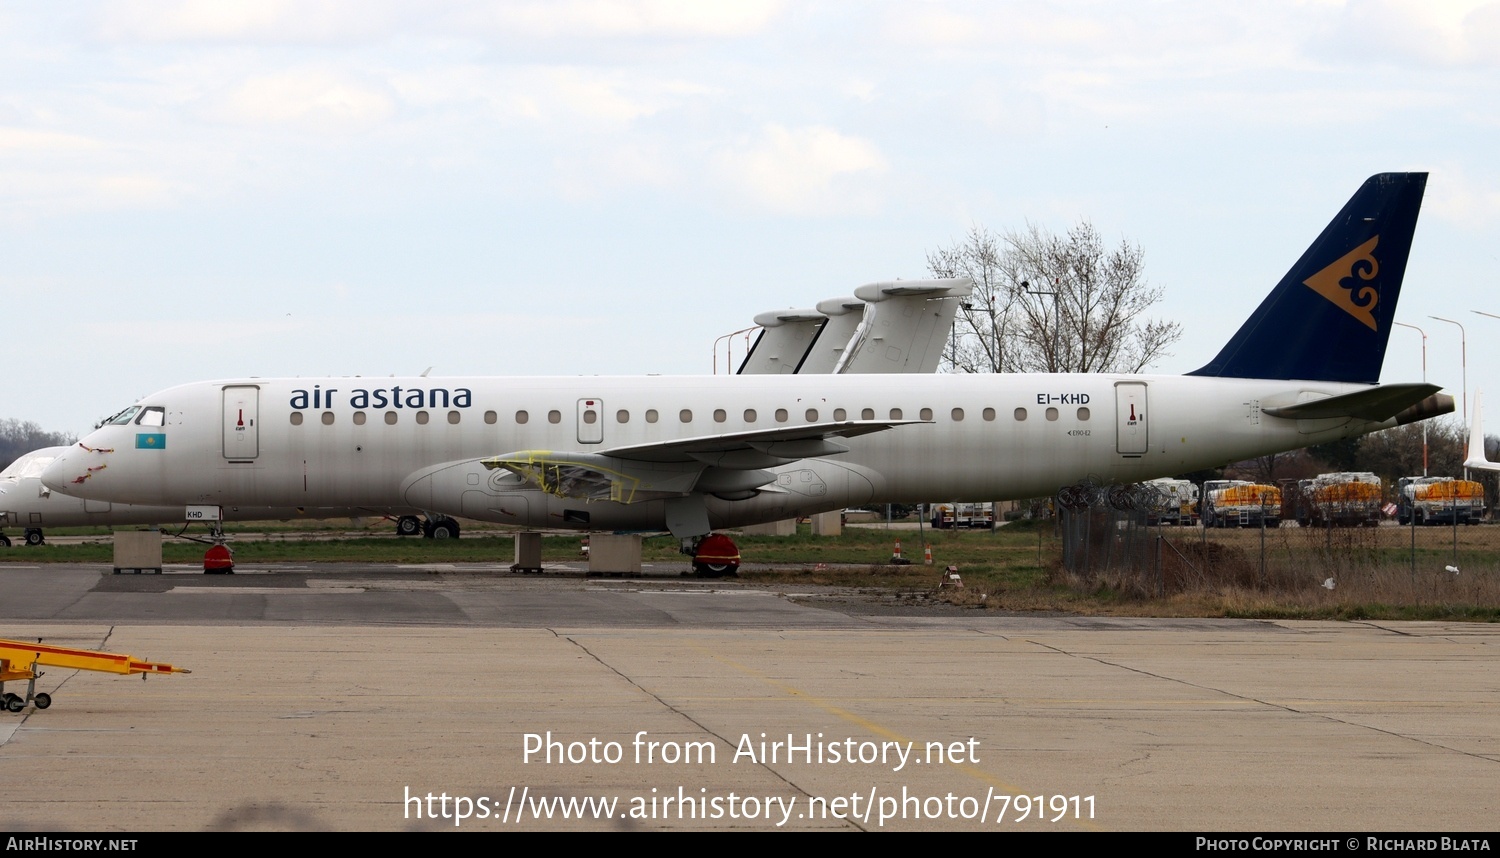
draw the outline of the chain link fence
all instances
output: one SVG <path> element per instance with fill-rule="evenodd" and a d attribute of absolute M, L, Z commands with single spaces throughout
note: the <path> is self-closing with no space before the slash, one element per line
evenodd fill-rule
<path fill-rule="evenodd" d="M 1326 509 L 1322 515 L 1282 511 L 1281 498 L 1266 497 L 1260 514 L 1214 521 L 1217 526 L 1205 526 L 1199 516 L 1185 514 L 1170 523 L 1159 512 L 1175 502 L 1158 484 L 1106 485 L 1087 481 L 1062 488 L 1056 496 L 1061 572 L 1077 585 L 1117 588 L 1143 596 L 1162 597 L 1178 593 L 1236 588 L 1266 591 L 1357 591 L 1362 598 L 1388 599 L 1397 604 L 1455 600 L 1489 606 L 1500 604 L 1500 523 L 1456 514 L 1418 523 L 1413 515 L 1398 523 L 1391 505 L 1373 520 L 1357 520 Z"/>

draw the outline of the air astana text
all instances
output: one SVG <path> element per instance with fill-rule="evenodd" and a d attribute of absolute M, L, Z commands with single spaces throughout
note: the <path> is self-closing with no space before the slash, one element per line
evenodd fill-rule
<path fill-rule="evenodd" d="M 347 406 L 357 409 L 372 408 L 469 408 L 472 403 L 472 391 L 467 388 L 448 389 L 393 386 L 375 389 L 353 388 L 347 392 Z M 338 388 L 323 389 L 317 384 L 311 390 L 297 389 L 292 391 L 290 405 L 293 410 L 334 408 L 344 393 Z"/>

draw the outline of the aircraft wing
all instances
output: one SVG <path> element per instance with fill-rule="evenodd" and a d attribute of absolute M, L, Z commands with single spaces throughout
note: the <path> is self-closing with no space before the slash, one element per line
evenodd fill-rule
<path fill-rule="evenodd" d="M 1410 408 L 1425 405 L 1423 417 L 1441 413 L 1451 413 L 1454 409 L 1451 397 L 1439 395 L 1440 385 L 1408 383 L 1376 386 L 1361 391 L 1283 406 L 1263 407 L 1262 412 L 1273 416 L 1292 419 L 1354 418 L 1377 422 L 1400 416 Z M 1427 414 L 1427 408 L 1437 409 Z M 1432 397 L 1433 403 L 1425 402 Z"/>
<path fill-rule="evenodd" d="M 799 460 L 840 454 L 850 449 L 836 440 L 929 421 L 915 420 L 863 420 L 830 422 L 705 436 L 614 448 L 598 452 L 524 450 L 480 460 L 485 469 L 508 469 L 547 492 L 562 497 L 630 503 L 700 492 L 727 493 L 752 493 L 776 479 L 767 469 Z"/>

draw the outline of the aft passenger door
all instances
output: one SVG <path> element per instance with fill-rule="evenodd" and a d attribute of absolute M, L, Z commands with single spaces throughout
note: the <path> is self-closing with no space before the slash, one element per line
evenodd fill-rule
<path fill-rule="evenodd" d="M 1147 384 L 1139 382 L 1125 382 L 1116 384 L 1117 404 L 1117 453 L 1126 456 L 1140 456 L 1146 453 L 1149 447 L 1147 413 Z"/>
<path fill-rule="evenodd" d="M 223 387 L 223 457 L 232 461 L 253 461 L 258 455 L 258 387 L 251 385 L 231 385 Z"/>

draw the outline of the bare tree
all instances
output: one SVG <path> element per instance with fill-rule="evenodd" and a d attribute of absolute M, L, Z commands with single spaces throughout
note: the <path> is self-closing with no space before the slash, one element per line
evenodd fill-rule
<path fill-rule="evenodd" d="M 1092 225 L 1084 221 L 1060 237 L 1029 223 L 1025 231 L 997 235 L 976 226 L 961 243 L 928 254 L 928 269 L 937 277 L 967 276 L 976 284 L 971 301 L 958 314 L 950 363 L 957 372 L 1137 372 L 1169 353 L 1166 349 L 1182 335 L 1179 323 L 1147 320 L 1143 315 L 1162 298 L 1162 289 L 1149 286 L 1143 277 L 1143 250 L 1126 242 L 1110 250 Z"/>
<path fill-rule="evenodd" d="M 0 420 L 0 470 L 8 466 L 17 458 L 26 453 L 46 447 L 67 445 L 77 441 L 76 436 L 67 433 L 47 432 L 34 422 L 8 418 Z"/>

